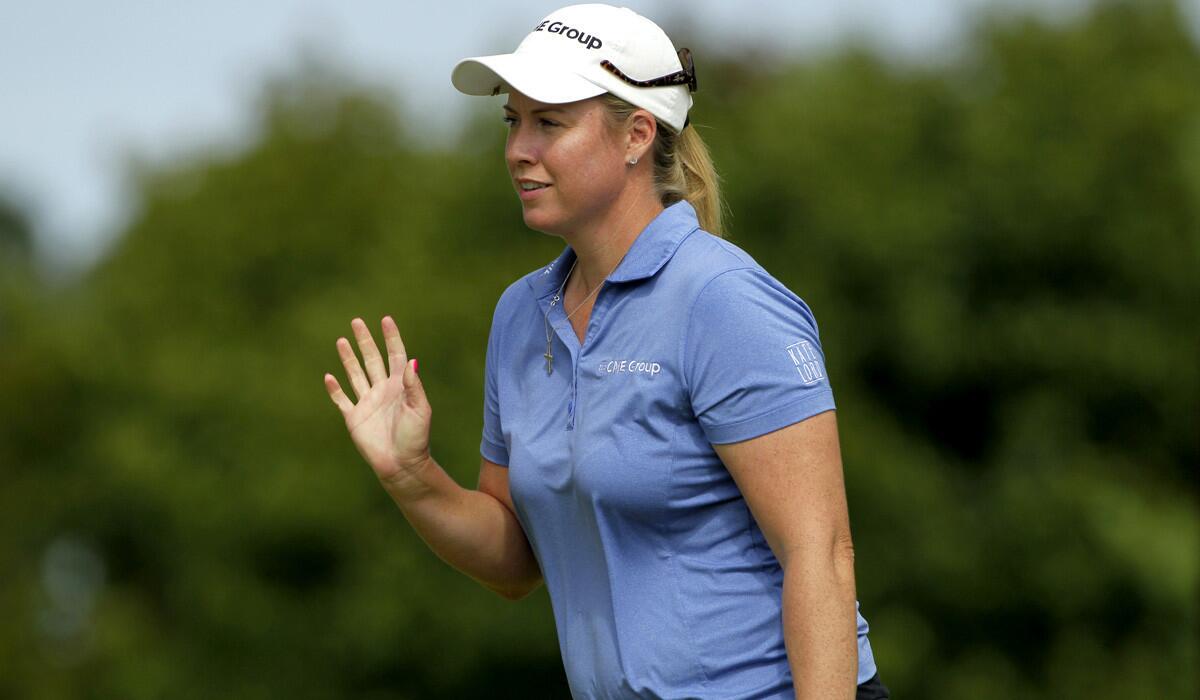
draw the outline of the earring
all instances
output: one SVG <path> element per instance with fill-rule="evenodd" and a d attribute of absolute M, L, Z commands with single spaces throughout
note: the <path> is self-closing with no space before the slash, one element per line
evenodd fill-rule
<path fill-rule="evenodd" d="M 634 157 L 627 162 L 631 166 L 636 165 L 638 161 L 638 157 Z"/>

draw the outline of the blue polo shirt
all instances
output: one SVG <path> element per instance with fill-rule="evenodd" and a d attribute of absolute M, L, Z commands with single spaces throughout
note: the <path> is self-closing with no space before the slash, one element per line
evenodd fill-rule
<path fill-rule="evenodd" d="M 487 347 L 482 456 L 508 468 L 512 501 L 548 586 L 567 678 L 574 698 L 790 698 L 794 696 L 782 629 L 782 570 L 740 492 L 711 445 L 746 440 L 835 408 L 814 320 L 808 306 L 735 245 L 700 229 L 693 207 L 684 200 L 667 208 L 643 230 L 596 297 L 584 342 L 580 343 L 559 304 L 549 305 L 576 256 L 568 245 L 555 261 L 508 286 L 497 303 Z M 876 673 L 864 618 L 858 614 L 859 683 Z M 545 315 L 549 314 L 554 371 L 547 375 Z"/>

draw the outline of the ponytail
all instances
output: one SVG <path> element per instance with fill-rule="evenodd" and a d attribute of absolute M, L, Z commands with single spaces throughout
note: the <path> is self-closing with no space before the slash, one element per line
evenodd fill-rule
<path fill-rule="evenodd" d="M 719 180 L 706 145 L 694 127 L 689 125 L 679 132 L 658 120 L 653 152 L 654 160 L 654 182 L 656 190 L 664 207 L 685 199 L 694 207 L 701 228 L 717 236 L 723 236 L 722 209 L 719 187 Z M 623 123 L 639 108 L 607 92 L 602 98 L 617 123 Z"/>

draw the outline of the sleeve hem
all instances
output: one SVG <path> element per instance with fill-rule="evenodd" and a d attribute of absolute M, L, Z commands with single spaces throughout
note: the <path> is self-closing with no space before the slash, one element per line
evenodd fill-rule
<path fill-rule="evenodd" d="M 826 411 L 836 409 L 831 388 L 821 391 L 755 417 L 728 424 L 704 427 L 704 431 L 710 443 L 719 444 L 738 442 L 760 436 Z"/>
<path fill-rule="evenodd" d="M 481 456 L 497 465 L 507 467 L 509 459 L 507 451 L 504 447 L 496 445 L 484 438 L 481 442 L 480 450 Z"/>

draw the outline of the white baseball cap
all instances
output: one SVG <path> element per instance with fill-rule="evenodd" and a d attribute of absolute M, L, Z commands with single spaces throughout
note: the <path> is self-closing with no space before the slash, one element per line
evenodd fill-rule
<path fill-rule="evenodd" d="M 451 81 L 458 90 L 469 95 L 494 95 L 516 90 L 539 102 L 558 104 L 590 98 L 609 92 L 650 113 L 679 132 L 686 125 L 696 80 L 689 49 L 676 50 L 669 38 L 657 24 L 629 9 L 602 4 L 580 4 L 557 9 L 534 27 L 513 53 L 463 59 L 453 69 Z"/>

